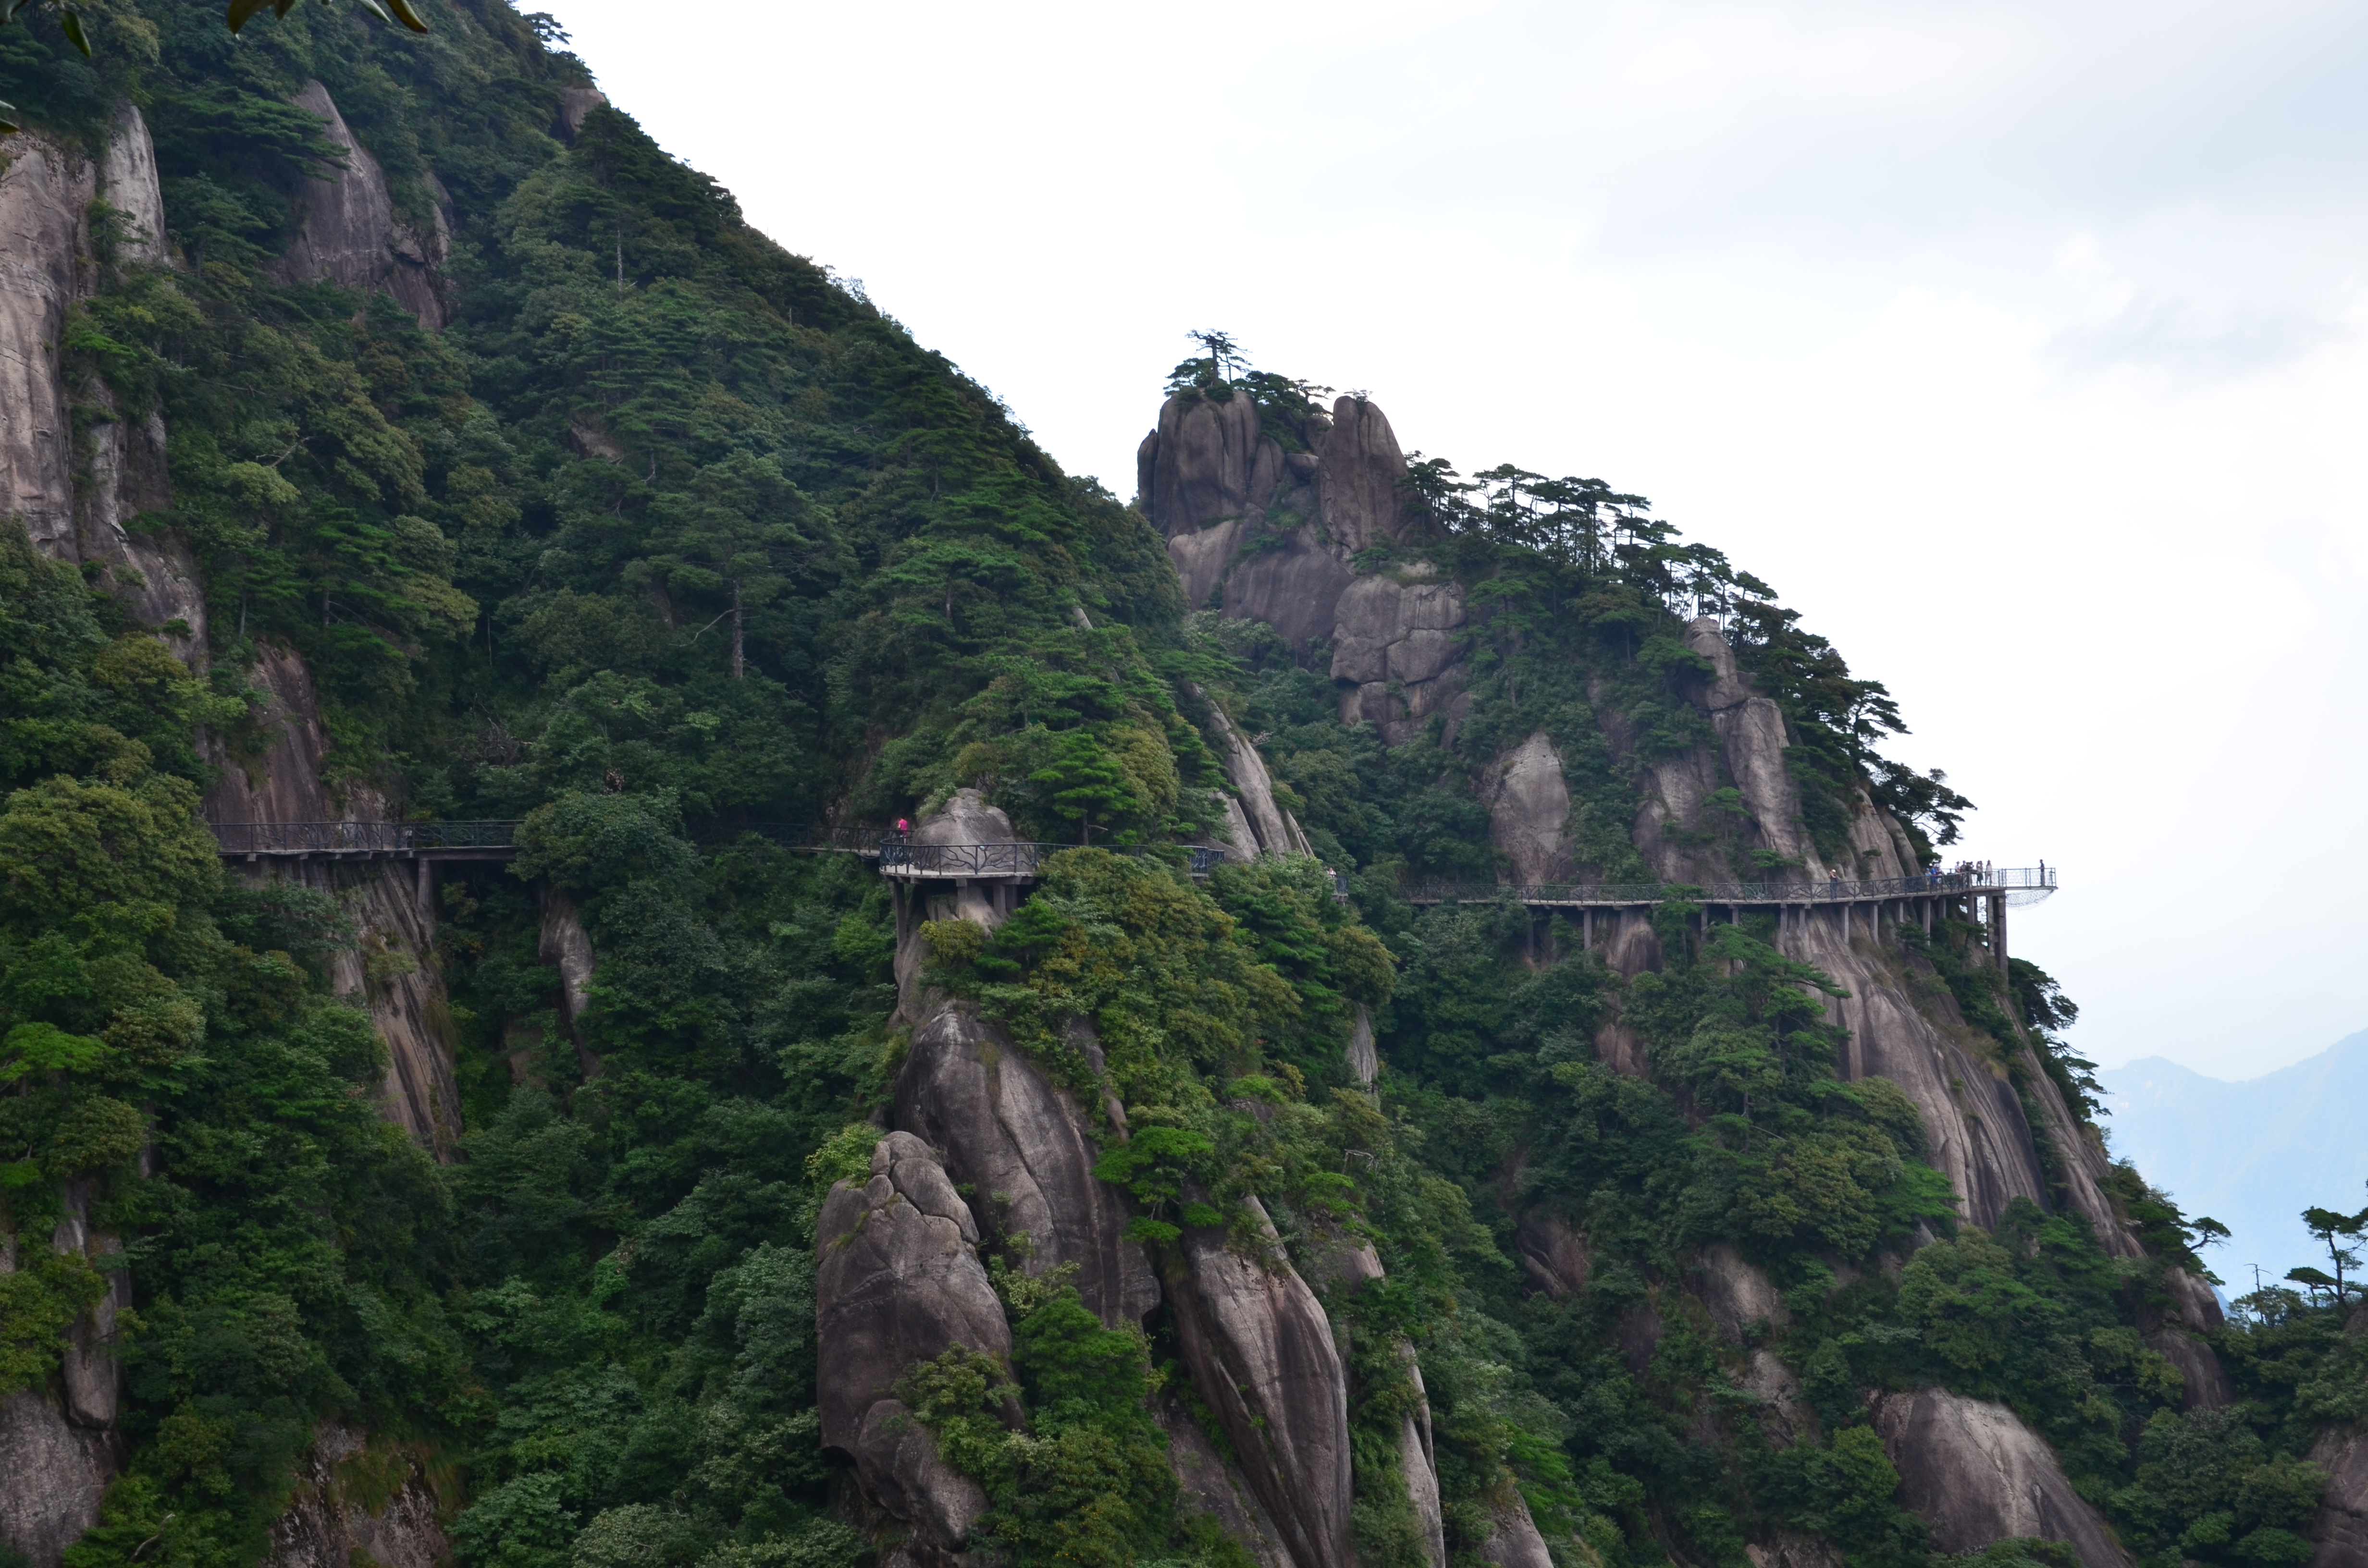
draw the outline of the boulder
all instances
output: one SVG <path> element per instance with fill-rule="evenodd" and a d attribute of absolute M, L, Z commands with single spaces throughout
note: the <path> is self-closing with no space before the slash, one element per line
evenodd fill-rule
<path fill-rule="evenodd" d="M 63 1553 L 97 1522 L 104 1493 L 115 1469 L 107 1436 L 75 1426 L 35 1391 L 20 1391 L 0 1397 L 0 1542 L 24 1554 L 33 1568 L 58 1568 Z"/>
<path fill-rule="evenodd" d="M 987 803 L 982 791 L 973 787 L 956 790 L 937 811 L 923 816 L 915 825 L 911 835 L 912 843 L 931 846 L 985 844 L 1009 844 L 1016 841 L 1015 831 L 1007 813 Z"/>
<path fill-rule="evenodd" d="M 830 1192 L 817 1228 L 817 1382 L 823 1442 L 849 1455 L 868 1493 L 934 1547 L 953 1548 L 986 1508 L 978 1484 L 944 1465 L 931 1438 L 893 1392 L 906 1369 L 960 1345 L 1008 1363 L 1012 1343 L 1005 1313 L 973 1250 L 979 1233 L 971 1214 L 928 1145 L 909 1134 L 892 1133 L 875 1147 L 868 1183 L 838 1182 Z"/>
<path fill-rule="evenodd" d="M 1199 1392 L 1211 1405 L 1240 1455 L 1243 1477 L 1280 1528 L 1296 1568 L 1352 1568 L 1349 1531 L 1351 1473 L 1347 1419 L 1346 1378 L 1326 1316 L 1304 1281 L 1282 1260 L 1271 1226 L 1252 1199 L 1272 1256 L 1255 1259 L 1227 1247 L 1224 1232 L 1210 1227 L 1187 1231 L 1168 1281 L 1180 1347 Z"/>
<path fill-rule="evenodd" d="M 1100 1151 L 1078 1106 L 995 1028 L 964 1005 L 943 1005 L 914 1033 L 895 1090 L 894 1121 L 941 1151 L 946 1171 L 972 1190 L 973 1209 L 986 1241 L 1015 1252 L 1020 1267 L 1032 1276 L 1074 1263 L 1081 1299 L 1109 1324 L 1138 1321 L 1159 1301 L 1158 1280 L 1141 1247 L 1123 1234 L 1130 1217 L 1124 1196 L 1092 1175 Z"/>
<path fill-rule="evenodd" d="M 2310 1451 L 2307 1459 L 2328 1475 L 2328 1483 L 2310 1534 L 2316 1549 L 2309 1568 L 2368 1568 L 2368 1434 L 2338 1428 L 2324 1432 Z"/>
<path fill-rule="evenodd" d="M 2086 1568 L 2131 1568 L 2132 1560 L 2093 1507 L 2075 1492 L 2050 1449 L 2003 1404 L 1973 1400 L 1936 1388 L 1881 1396 L 1873 1408 L 1873 1425 L 1901 1478 L 1902 1503 L 1927 1521 L 1935 1549 L 1949 1553 L 1971 1552 L 2009 1537 L 2037 1538 L 2070 1543 Z"/>
<path fill-rule="evenodd" d="M 452 1560 L 450 1543 L 443 1529 L 439 1502 L 420 1460 L 410 1453 L 394 1456 L 401 1483 L 389 1495 L 383 1488 L 384 1475 L 373 1475 L 370 1485 L 349 1485 L 343 1466 L 370 1450 L 367 1434 L 332 1423 L 319 1428 L 302 1463 L 297 1486 L 284 1512 L 273 1524 L 263 1568 L 351 1568 L 357 1562 L 384 1568 L 435 1568 Z"/>
<path fill-rule="evenodd" d="M 1332 426 L 1321 441 L 1319 479 L 1320 517 L 1330 541 L 1350 555 L 1373 544 L 1399 540 L 1406 532 L 1402 487 L 1408 467 L 1389 422 L 1377 404 L 1354 396 L 1341 396 L 1334 404 Z"/>
<path fill-rule="evenodd" d="M 1501 1487 L 1502 1498 L 1491 1500 L 1490 1513 L 1491 1533 L 1479 1551 L 1482 1560 L 1496 1568 L 1552 1568 L 1553 1559 L 1519 1489 L 1508 1483 Z"/>
<path fill-rule="evenodd" d="M 1509 863 L 1512 881 L 1519 886 L 1573 881 L 1577 872 L 1564 840 L 1570 812 L 1570 797 L 1559 755 L 1546 733 L 1540 730 L 1497 762 L 1487 786 L 1491 844 Z"/>

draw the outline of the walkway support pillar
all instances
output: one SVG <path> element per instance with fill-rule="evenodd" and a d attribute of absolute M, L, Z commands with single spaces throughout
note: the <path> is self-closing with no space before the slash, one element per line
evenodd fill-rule
<path fill-rule="evenodd" d="M 433 920 L 433 903 L 432 862 L 424 857 L 416 859 L 416 893 L 420 915 L 424 920 Z"/>
<path fill-rule="evenodd" d="M 1991 941 L 1995 960 L 2002 974 L 2009 971 L 2009 954 L 2007 936 L 2006 896 L 2003 892 L 1990 895 L 1990 915 Z"/>

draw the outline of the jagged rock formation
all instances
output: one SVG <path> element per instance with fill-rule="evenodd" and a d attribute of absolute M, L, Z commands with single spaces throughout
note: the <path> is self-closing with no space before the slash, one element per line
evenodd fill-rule
<path fill-rule="evenodd" d="M 1160 1300 L 1157 1280 L 1141 1247 L 1123 1235 L 1129 1216 L 1122 1195 L 1092 1175 L 1099 1152 L 1076 1101 L 968 1006 L 947 1005 L 915 1030 L 895 1092 L 894 1122 L 940 1150 L 946 1170 L 976 1195 L 973 1212 L 989 1244 L 1009 1249 L 1030 1276 L 1073 1264 L 1080 1297 L 1108 1324 L 1140 1321 Z"/>
<path fill-rule="evenodd" d="M 956 1548 L 986 1509 L 985 1496 L 975 1482 L 954 1471 L 938 1456 L 934 1441 L 892 1391 L 907 1369 L 958 1345 L 1008 1363 L 1012 1342 L 1002 1307 L 974 1252 L 981 1235 L 971 1212 L 928 1146 L 909 1133 L 893 1132 L 876 1146 L 867 1185 L 842 1181 L 833 1187 L 817 1229 L 818 1390 L 823 1442 L 851 1456 L 867 1492 L 934 1549 Z"/>
<path fill-rule="evenodd" d="M 2130 1568 L 2131 1560 L 2094 1508 L 2075 1492 L 2049 1448 L 2002 1404 L 1975 1401 L 1936 1388 L 1880 1397 L 1873 1408 L 1873 1425 L 1901 1478 L 1901 1499 L 1930 1524 L 1934 1547 L 1951 1553 L 1975 1551 L 2003 1539 L 2031 1536 L 2071 1544 L 2086 1568 Z"/>
<path fill-rule="evenodd" d="M 2309 1568 L 2368 1568 L 2368 1437 L 2356 1430 L 2331 1429 L 2321 1436 L 2307 1457 L 2328 1475 L 2328 1483 L 2311 1534 L 2316 1549 Z M 2355 1319 L 2350 1332 L 2360 1333 L 2361 1323 Z"/>
<path fill-rule="evenodd" d="M 295 1494 L 273 1528 L 263 1568 L 352 1568 L 364 1562 L 383 1568 L 434 1568 L 450 1561 L 451 1550 L 442 1524 L 438 1499 L 419 1460 L 405 1452 L 372 1453 L 366 1434 L 331 1423 L 319 1429 L 305 1458 Z M 359 1460 L 401 1473 L 401 1481 L 387 1495 L 385 1474 L 372 1476 L 370 1487 L 356 1486 L 350 1474 Z"/>
<path fill-rule="evenodd" d="M 1372 722 L 1388 744 L 1402 744 L 1422 733 L 1433 713 L 1446 716 L 1441 740 L 1452 746 L 1456 722 L 1465 706 L 1463 669 L 1457 658 L 1456 633 L 1466 619 L 1460 585 L 1436 579 L 1436 568 L 1417 562 L 1377 575 L 1360 577 L 1340 595 L 1336 609 L 1331 678 L 1344 686 L 1339 714 L 1345 722 Z"/>
<path fill-rule="evenodd" d="M 1327 1317 L 1307 1286 L 1281 1256 L 1269 1223 L 1266 1229 L 1276 1256 L 1267 1261 L 1228 1248 L 1222 1231 L 1188 1229 L 1167 1283 L 1179 1343 L 1201 1395 L 1211 1404 L 1241 1458 L 1244 1478 L 1279 1527 L 1297 1568 L 1351 1568 L 1349 1528 L 1351 1480 L 1346 1379 Z"/>
<path fill-rule="evenodd" d="M 439 330 L 448 318 L 444 269 L 450 256 L 450 227 L 441 203 L 431 204 L 426 230 L 398 220 L 381 165 L 353 135 L 324 86 L 310 80 L 290 102 L 324 121 L 324 138 L 343 151 L 344 161 L 328 178 L 304 181 L 298 196 L 299 233 L 272 271 L 277 281 L 298 282 L 324 278 L 356 290 L 382 290 L 416 316 L 423 329 Z"/>

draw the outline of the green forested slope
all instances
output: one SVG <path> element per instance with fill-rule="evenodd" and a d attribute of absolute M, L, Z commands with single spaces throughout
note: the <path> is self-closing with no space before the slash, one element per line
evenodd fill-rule
<path fill-rule="evenodd" d="M 936 929 L 939 981 L 982 1001 L 1056 1077 L 1076 1068 L 1051 1021 L 1090 1012 L 1139 1136 L 1112 1165 L 1152 1247 L 1258 1195 L 1304 1267 L 1343 1233 L 1374 1242 L 1387 1280 L 1327 1301 L 1350 1342 L 1360 1551 L 1375 1565 L 1419 1560 L 1395 1449 L 1411 1387 L 1391 1346 L 1413 1341 L 1434 1416 L 1452 1555 L 1473 1562 L 1508 1477 L 1573 1562 L 1733 1563 L 1781 1530 L 1822 1535 L 1869 1568 L 1932 1555 L 1862 1411 L 1861 1390 L 1937 1384 L 2012 1404 L 2150 1563 L 2299 1564 L 2318 1480 L 2298 1459 L 2327 1422 L 2368 1418 L 2368 1367 L 2333 1312 L 2272 1291 L 2219 1343 L 2245 1403 L 2182 1417 L 2175 1373 L 2144 1343 L 2188 1233 L 2131 1172 L 2117 1191 L 2156 1258 L 2112 1263 L 2080 1221 L 2024 1204 L 1992 1235 L 1955 1222 L 1912 1107 L 1883 1080 L 1839 1083 L 1820 983 L 1749 923 L 1702 936 L 1684 902 L 1664 906 L 1662 972 L 1626 982 L 1587 958 L 1540 959 L 1517 909 L 1414 910 L 1397 891 L 1409 876 L 1491 874 L 1476 767 L 1539 724 L 1590 733 L 1606 688 L 1645 756 L 1699 740 L 1679 614 L 1707 591 L 1736 612 L 1745 668 L 1784 706 L 1811 831 L 1836 833 L 1855 787 L 1938 833 L 1964 803 L 1873 755 L 1886 700 L 1719 558 L 1646 529 L 1597 553 L 1489 523 L 1433 483 L 1439 563 L 1485 591 L 1474 711 L 1455 751 L 1340 724 L 1330 683 L 1253 628 L 1187 612 L 1159 537 L 1113 495 L 1063 475 L 996 400 L 824 271 L 745 227 L 730 198 L 605 107 L 557 138 L 560 91 L 586 75 L 499 5 L 459 5 L 416 40 L 308 6 L 230 41 L 208 12 L 112 0 L 89 65 L 42 33 L 0 28 L 0 92 L 48 134 L 91 139 L 122 94 L 146 109 L 181 268 L 114 273 L 72 323 L 66 370 L 170 429 L 173 508 L 208 586 L 211 674 L 193 681 L 108 597 L 14 539 L 0 563 L 7 801 L 0 812 L 0 1196 L 23 1263 L 0 1279 L 0 1379 L 13 1391 L 55 1377 L 65 1327 L 101 1290 L 96 1270 L 40 1254 L 66 1183 L 85 1182 L 136 1278 L 120 1481 L 75 1564 L 255 1562 L 316 1423 L 338 1419 L 427 1462 L 474 1565 L 857 1563 L 872 1528 L 815 1437 L 813 1224 L 829 1182 L 860 1169 L 899 1058 L 888 894 L 856 861 L 791 855 L 742 824 L 883 821 L 977 783 L 1033 838 L 1148 846 L 1200 837 L 1217 821 L 1206 700 L 1263 736 L 1289 800 L 1356 894 L 1344 907 L 1311 866 L 1260 864 L 1195 884 L 1156 863 L 1081 852 L 995 938 Z M 198 818 L 200 724 L 240 757 L 262 747 L 244 676 L 266 642 L 300 653 L 319 687 L 333 788 L 384 791 L 408 815 L 528 817 L 526 855 L 444 882 L 438 933 L 468 1131 L 461 1160 L 439 1168 L 374 1114 L 380 1048 L 327 980 L 351 925 L 318 892 L 222 876 Z M 1008 1277 L 1030 1443 L 980 1424 L 993 1393 L 973 1368 L 941 1367 L 916 1402 L 997 1506 L 990 1536 L 1017 1562 L 1238 1558 L 1178 1512 L 1142 1400 L 1183 1382 L 1160 1318 L 1137 1340 Z M 324 143 L 287 100 L 308 77 L 324 82 L 415 223 L 450 196 L 453 322 L 430 335 L 386 298 L 266 280 Z M 1724 1243 L 1771 1273 L 1791 1317 L 1767 1344 L 1802 1380 L 1816 1428 L 1786 1444 L 1739 1390 L 1748 1362 L 1684 1288 L 1701 1249 Z M 1917 956 L 2006 1060 L 2078 1083 L 2059 1051 L 2021 1056 L 2055 1004 L 2036 968 L 2000 989 L 1946 927 Z M 541 889 L 580 907 L 600 962 L 576 1040 L 537 949 Z M 1610 751 L 1571 765 L 1596 865 L 1627 869 L 1633 786 Z M 1525 1285 L 1513 1233 L 1533 1212 L 1586 1231 L 1591 1276 L 1559 1299 Z M 1377 1099 L 1350 1091 L 1342 1053 L 1357 1005 L 1374 1008 L 1389 1071 Z M 1653 1064 L 1649 1080 L 1612 1073 L 1590 1043 L 1615 995 Z"/>

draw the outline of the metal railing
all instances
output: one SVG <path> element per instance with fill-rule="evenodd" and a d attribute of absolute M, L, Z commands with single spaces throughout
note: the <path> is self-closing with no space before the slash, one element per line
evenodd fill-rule
<path fill-rule="evenodd" d="M 865 858 L 877 858 L 880 843 L 893 832 L 884 824 L 831 827 L 820 827 L 803 824 L 757 822 L 731 824 L 709 824 L 692 831 L 692 840 L 702 846 L 728 846 L 746 835 L 754 835 L 791 851 L 813 853 L 850 853 Z"/>
<path fill-rule="evenodd" d="M 405 855 L 448 851 L 514 852 L 519 822 L 485 820 L 412 823 L 340 821 L 277 823 L 233 822 L 211 824 L 222 854 L 230 856 Z"/>
<path fill-rule="evenodd" d="M 1044 859 L 1080 845 L 1047 843 L 919 844 L 892 836 L 879 840 L 876 849 L 882 875 L 933 878 L 1035 878 Z M 1179 849 L 1186 855 L 1192 874 L 1202 875 L 1229 858 L 1225 851 L 1201 846 L 1102 846 L 1113 852 L 1139 856 L 1158 856 Z"/>
<path fill-rule="evenodd" d="M 1789 903 L 1860 901 L 1902 897 L 2004 892 L 2045 896 L 2057 889 L 2058 870 L 2053 868 L 1996 869 L 1979 872 L 1937 872 L 1913 878 L 1703 883 L 1521 884 L 1429 882 L 1411 887 L 1406 894 L 1413 903 L 1483 903 L 1504 899 L 1527 903 L 1656 903 L 1680 900 L 1699 903 Z"/>

